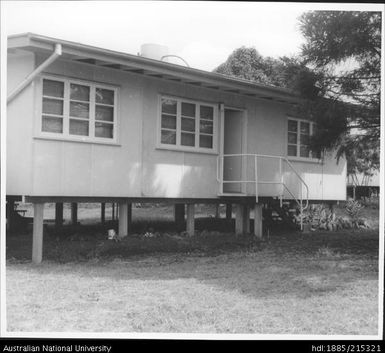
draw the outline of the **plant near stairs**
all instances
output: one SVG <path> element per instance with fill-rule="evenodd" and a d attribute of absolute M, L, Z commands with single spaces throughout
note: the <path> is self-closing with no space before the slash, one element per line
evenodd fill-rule
<path fill-rule="evenodd" d="M 328 207 L 322 204 L 314 204 L 309 206 L 308 210 L 305 211 L 303 215 L 303 220 L 304 224 L 309 224 L 312 230 L 322 230 L 335 231 L 342 228 L 347 228 L 348 226 L 342 217 L 337 217 L 335 213 Z"/>
<path fill-rule="evenodd" d="M 366 220 L 360 217 L 364 206 L 357 201 L 352 199 L 350 199 L 347 203 L 345 207 L 346 212 L 350 218 L 352 225 L 353 228 L 370 228 Z"/>
<path fill-rule="evenodd" d="M 309 206 L 308 210 L 305 211 L 302 216 L 303 223 L 310 225 L 310 230 L 322 230 L 335 231 L 340 229 L 363 228 L 370 228 L 370 226 L 366 220 L 360 217 L 362 209 L 365 208 L 357 201 L 353 200 L 349 200 L 345 207 L 345 211 L 349 217 L 336 216 L 332 209 L 322 204 L 314 204 Z M 296 219 L 299 223 L 301 215 L 297 215 Z"/>

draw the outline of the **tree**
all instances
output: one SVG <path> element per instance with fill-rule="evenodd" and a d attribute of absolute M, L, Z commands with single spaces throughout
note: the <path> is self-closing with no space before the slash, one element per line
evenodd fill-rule
<path fill-rule="evenodd" d="M 347 156 L 347 172 L 348 176 L 350 176 L 354 186 L 365 186 L 369 180 L 374 174 L 374 171 L 379 169 L 380 159 L 380 154 L 378 149 L 373 146 L 373 148 L 369 148 L 366 144 L 359 143 L 354 146 L 355 147 Z M 359 175 L 363 176 L 360 181 Z"/>
<path fill-rule="evenodd" d="M 364 145 L 361 141 L 354 141 L 354 146 L 350 147 L 349 153 L 346 154 L 347 164 L 347 176 L 350 177 L 350 180 L 353 187 L 353 199 L 356 199 L 356 187 L 367 186 L 371 178 L 380 167 L 380 152 L 377 146 L 368 146 L 367 141 Z M 360 196 L 370 196 L 370 187 L 365 193 Z M 349 140 L 348 142 L 348 148 L 349 146 Z M 364 191 L 361 189 L 361 193 Z"/>
<path fill-rule="evenodd" d="M 246 48 L 244 46 L 233 51 L 233 52 L 226 61 L 215 69 L 214 72 L 236 77 L 264 84 L 277 85 L 276 78 L 268 74 L 272 71 L 275 71 L 271 68 L 275 67 L 280 70 L 279 63 L 273 59 L 265 59 L 259 54 L 255 48 Z M 269 62 L 269 65 L 266 63 Z"/>
<path fill-rule="evenodd" d="M 269 57 L 262 57 L 255 48 L 248 48 L 244 46 L 233 51 L 226 61 L 213 70 L 215 72 L 248 80 L 263 84 L 286 88 L 295 91 L 304 96 L 311 98 L 318 96 L 320 89 L 315 84 L 320 78 L 311 70 L 304 65 L 299 58 L 293 57 L 283 57 L 276 59 Z"/>
<path fill-rule="evenodd" d="M 349 154 L 352 148 L 373 148 L 379 145 L 380 129 L 380 89 L 381 51 L 381 12 L 333 11 L 312 11 L 304 14 L 300 17 L 300 29 L 306 41 L 302 48 L 302 55 L 304 63 L 311 66 L 319 80 L 316 84 L 322 88 L 323 99 L 319 97 L 317 102 L 313 107 L 312 112 L 319 125 L 319 136 L 313 140 L 317 144 L 322 139 L 327 147 L 338 146 L 338 155 Z M 334 132 L 330 134 L 330 122 L 335 127 Z"/>
<path fill-rule="evenodd" d="M 300 94 L 303 99 L 302 104 L 298 105 L 296 113 L 298 116 L 308 118 L 315 120 L 321 120 L 317 117 L 322 115 L 323 124 L 312 144 L 312 149 L 317 152 L 325 148 L 332 148 L 336 139 L 346 127 L 346 121 L 343 119 L 336 119 L 335 115 L 341 117 L 342 106 L 336 101 L 331 102 L 321 98 L 324 94 L 322 86 L 316 84 L 322 80 L 322 73 L 317 73 L 308 68 L 300 58 L 292 57 L 283 57 L 276 59 L 261 56 L 255 48 L 250 48 L 242 47 L 233 51 L 226 61 L 215 69 L 214 72 L 249 80 L 263 84 L 276 86 L 289 89 Z M 329 141 L 331 136 L 333 136 L 333 143 L 325 144 L 325 141 Z M 340 125 L 336 129 L 336 124 Z"/>
<path fill-rule="evenodd" d="M 337 159 L 344 155 L 350 161 L 354 156 L 353 152 L 355 148 L 369 151 L 378 149 L 380 132 L 380 84 L 381 50 L 381 12 L 311 11 L 300 16 L 300 29 L 306 39 L 300 56 L 295 58 L 284 57 L 277 59 L 262 56 L 253 48 L 242 47 L 235 50 L 224 63 L 213 71 L 254 81 L 259 83 L 287 88 L 299 93 L 303 99 L 296 112 L 300 116 L 311 119 L 317 123 L 317 131 L 311 140 L 311 148 L 316 152 L 337 149 Z"/>

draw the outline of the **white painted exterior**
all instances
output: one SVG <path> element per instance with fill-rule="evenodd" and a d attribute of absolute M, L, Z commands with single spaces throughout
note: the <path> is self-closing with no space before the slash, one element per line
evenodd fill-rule
<path fill-rule="evenodd" d="M 379 187 L 380 185 L 380 180 L 379 171 L 373 171 L 373 175 L 372 175 L 368 177 L 361 173 L 356 175 L 357 181 L 355 181 L 359 183 L 356 185 L 351 176 L 348 176 L 348 178 L 347 182 L 348 186 L 361 186 L 375 187 Z"/>
<path fill-rule="evenodd" d="M 85 142 L 43 137 L 40 132 L 41 120 L 41 74 L 7 106 L 7 195 L 47 196 L 140 197 L 189 198 L 217 198 L 220 190 L 217 178 L 217 156 L 224 151 L 221 140 L 223 126 L 219 107 L 221 103 L 226 107 L 236 108 L 244 111 L 244 153 L 287 156 L 287 125 L 288 105 L 202 87 L 197 87 L 181 82 L 173 82 L 162 79 L 81 63 L 59 58 L 42 73 L 64 78 L 73 78 L 115 86 L 118 90 L 118 133 L 116 142 L 110 143 Z M 160 94 L 211 103 L 218 106 L 216 117 L 217 133 L 215 142 L 219 147 L 217 152 L 211 153 L 187 152 L 160 148 L 158 142 L 159 98 Z M 310 188 L 309 198 L 319 200 L 346 200 L 346 163 L 341 159 L 338 165 L 332 156 L 326 156 L 323 162 L 291 160 L 293 164 Z M 47 55 L 20 52 L 8 55 L 8 93 L 26 76 L 45 59 Z M 279 169 L 269 161 L 259 160 L 258 169 L 260 178 L 271 180 L 279 177 Z M 276 196 L 279 186 L 259 185 L 259 196 Z M 299 190 L 297 179 L 285 166 L 285 181 L 292 190 Z M 252 175 L 252 162 L 244 166 L 244 173 Z M 250 195 L 255 194 L 255 188 L 250 183 L 245 190 Z"/>

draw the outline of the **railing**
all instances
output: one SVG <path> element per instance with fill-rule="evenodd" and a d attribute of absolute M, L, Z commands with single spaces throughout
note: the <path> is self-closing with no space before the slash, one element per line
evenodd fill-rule
<path fill-rule="evenodd" d="M 256 203 L 258 203 L 259 190 L 259 184 L 263 184 L 282 185 L 282 191 L 279 196 L 281 208 L 283 203 L 284 189 L 293 198 L 300 208 L 301 220 L 301 230 L 303 226 L 302 219 L 303 219 L 302 215 L 304 210 L 309 206 L 309 187 L 293 166 L 285 157 L 259 154 L 226 154 L 217 157 L 217 179 L 220 184 L 220 190 L 222 195 L 226 195 L 223 190 L 224 188 L 224 184 L 255 184 L 255 191 Z M 231 157 L 247 158 L 252 157 L 254 161 L 254 179 L 252 180 L 234 180 L 224 180 L 223 176 L 224 170 L 224 158 Z M 258 158 L 266 158 L 279 160 L 279 181 L 269 181 L 259 180 L 258 175 Z M 299 197 L 294 194 L 285 183 L 282 163 L 286 163 L 290 168 L 292 173 L 296 176 L 300 183 Z M 306 190 L 305 207 L 304 202 L 303 187 Z M 227 193 L 227 195 L 232 195 L 232 193 Z"/>

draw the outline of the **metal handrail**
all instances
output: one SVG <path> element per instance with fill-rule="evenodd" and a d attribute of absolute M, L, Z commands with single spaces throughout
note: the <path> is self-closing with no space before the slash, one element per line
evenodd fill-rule
<path fill-rule="evenodd" d="M 295 169 L 291 162 L 286 158 L 283 158 L 283 159 L 289 166 L 299 179 L 302 183 L 305 186 L 307 195 L 306 198 L 306 206 L 303 208 L 306 209 L 308 207 L 309 203 L 309 190 L 308 186 L 301 176 L 299 174 Z"/>
<path fill-rule="evenodd" d="M 224 154 L 217 157 L 217 179 L 221 184 L 222 188 L 224 183 L 255 183 L 256 195 L 256 199 L 258 202 L 258 184 L 279 184 L 283 186 L 285 190 L 289 193 L 301 208 L 301 212 L 307 208 L 309 204 L 309 188 L 304 180 L 289 161 L 286 157 L 281 156 L 258 154 Z M 224 162 L 223 162 L 225 157 L 254 157 L 255 180 L 226 181 L 220 178 L 219 173 L 220 165 L 220 161 L 222 161 L 221 168 L 223 168 Z M 276 182 L 258 181 L 257 161 L 258 157 L 265 158 L 271 158 L 280 160 L 279 170 L 280 172 L 280 182 Z M 281 161 L 285 161 L 290 168 L 294 173 L 301 183 L 301 195 L 300 200 L 295 196 L 283 181 L 282 165 Z M 303 205 L 303 191 L 302 186 L 305 186 L 306 192 L 306 206 Z M 280 199 L 282 205 L 282 194 Z M 302 222 L 302 216 L 300 221 Z"/>
<path fill-rule="evenodd" d="M 300 216 L 301 214 L 300 221 L 300 227 L 302 231 L 303 229 L 303 212 L 306 208 L 307 206 L 304 209 L 303 205 L 303 201 L 302 196 L 301 194 L 301 202 L 298 201 L 298 200 L 292 193 L 287 186 L 283 183 L 284 188 L 288 191 L 295 200 L 298 205 L 300 208 Z M 307 201 L 307 205 L 308 205 L 308 199 Z"/>
<path fill-rule="evenodd" d="M 225 154 L 217 157 L 217 180 L 221 185 L 221 189 L 223 193 L 223 185 L 226 183 L 255 183 L 256 201 L 258 203 L 258 184 L 277 184 L 282 185 L 285 190 L 289 193 L 299 206 L 301 215 L 300 220 L 300 225 L 303 230 L 303 211 L 308 207 L 309 203 L 309 189 L 307 184 L 295 169 L 293 165 L 289 162 L 287 158 L 280 156 L 269 155 L 255 154 Z M 235 180 L 227 181 L 223 180 L 224 157 L 254 157 L 254 166 L 255 180 L 247 180 L 233 181 Z M 257 167 L 258 157 L 265 158 L 271 158 L 280 160 L 279 167 L 280 178 L 280 182 L 264 181 L 258 181 L 258 171 Z M 295 196 L 283 181 L 282 164 L 282 160 L 286 162 L 287 164 L 297 177 L 301 183 L 300 200 Z M 303 184 L 306 189 L 306 207 L 303 206 Z M 283 191 L 280 197 L 280 203 L 282 208 Z M 221 169 L 221 176 L 218 174 Z"/>

